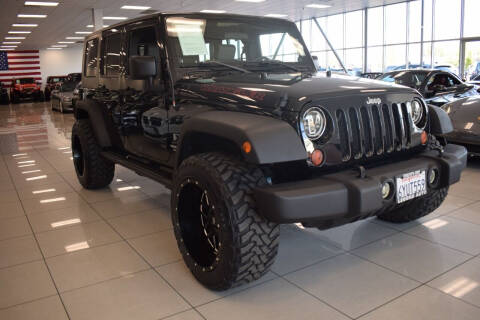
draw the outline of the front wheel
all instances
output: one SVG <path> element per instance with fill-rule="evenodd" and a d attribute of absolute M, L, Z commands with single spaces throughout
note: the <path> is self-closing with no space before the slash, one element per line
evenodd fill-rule
<path fill-rule="evenodd" d="M 257 213 L 252 193 L 253 188 L 266 184 L 265 178 L 261 170 L 225 155 L 216 153 L 206 153 L 192 156 L 185 160 L 179 167 L 171 194 L 172 210 L 172 220 L 178 245 L 186 264 L 198 281 L 208 288 L 215 290 L 224 290 L 259 279 L 268 271 L 275 259 L 278 249 L 279 226 L 266 220 Z"/>
<path fill-rule="evenodd" d="M 445 199 L 448 193 L 448 187 L 437 189 L 424 196 L 416 199 L 411 200 L 404 204 L 394 208 L 377 216 L 381 220 L 382 220 L 394 223 L 404 223 L 416 220 L 429 214 L 438 208 L 442 203 Z"/>
<path fill-rule="evenodd" d="M 115 164 L 101 156 L 101 148 L 97 142 L 88 119 L 81 119 L 76 121 L 72 129 L 72 145 L 73 161 L 77 177 L 81 185 L 87 189 L 98 189 L 108 186 L 112 181 L 114 176 Z"/>

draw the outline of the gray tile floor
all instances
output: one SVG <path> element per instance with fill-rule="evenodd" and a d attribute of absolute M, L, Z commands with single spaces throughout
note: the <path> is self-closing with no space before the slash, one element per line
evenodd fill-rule
<path fill-rule="evenodd" d="M 195 281 L 183 263 L 175 242 L 169 216 L 169 191 L 159 184 L 118 166 L 113 184 L 107 189 L 96 191 L 83 190 L 77 182 L 71 161 L 69 141 L 73 117 L 69 114 L 51 113 L 47 103 L 0 106 L 0 319 L 212 319 L 409 319 L 480 319 L 480 161 L 472 162 L 464 174 L 461 182 L 450 189 L 450 194 L 440 209 L 417 222 L 395 225 L 371 219 L 329 230 L 303 229 L 295 225 L 282 226 L 281 243 L 278 258 L 270 273 L 255 283 L 225 292 L 209 292 Z"/>

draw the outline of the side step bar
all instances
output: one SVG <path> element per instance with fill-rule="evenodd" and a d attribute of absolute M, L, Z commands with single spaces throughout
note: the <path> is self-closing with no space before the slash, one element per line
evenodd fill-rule
<path fill-rule="evenodd" d="M 130 157 L 113 152 L 109 151 L 104 151 L 100 154 L 107 159 L 117 164 L 119 164 L 134 171 L 141 176 L 145 176 L 154 180 L 164 185 L 166 188 L 171 189 L 172 185 L 172 171 L 168 170 L 162 167 L 157 165 L 147 164 Z"/>

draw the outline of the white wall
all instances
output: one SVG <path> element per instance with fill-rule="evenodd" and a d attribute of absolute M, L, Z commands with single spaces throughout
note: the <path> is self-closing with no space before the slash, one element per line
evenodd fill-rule
<path fill-rule="evenodd" d="M 69 73 L 81 72 L 82 68 L 82 53 L 83 49 L 81 45 L 75 45 L 74 47 L 66 48 L 62 50 L 48 50 L 44 49 L 39 51 L 40 59 L 40 65 L 42 77 L 42 86 L 44 86 L 46 82 L 46 78 L 49 76 L 61 75 L 65 75 Z"/>

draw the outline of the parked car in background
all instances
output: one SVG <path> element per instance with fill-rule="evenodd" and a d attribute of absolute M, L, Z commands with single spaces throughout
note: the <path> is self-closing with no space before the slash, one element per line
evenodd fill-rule
<path fill-rule="evenodd" d="M 9 97 L 7 87 L 6 89 L 0 81 L 0 104 L 8 104 L 9 102 Z"/>
<path fill-rule="evenodd" d="M 466 147 L 470 155 L 476 156 L 480 156 L 480 96 L 473 96 L 471 97 L 462 99 L 449 103 L 443 105 L 442 108 L 447 112 L 451 119 L 454 129 L 452 132 L 444 135 L 448 142 L 462 145 Z"/>
<path fill-rule="evenodd" d="M 76 107 L 75 106 L 78 101 L 83 99 L 83 93 L 82 82 L 79 82 L 76 86 L 73 92 L 72 103 L 72 107 Z"/>
<path fill-rule="evenodd" d="M 54 90 L 57 85 L 64 81 L 68 77 L 65 75 L 61 75 L 63 76 L 51 76 L 47 77 L 47 81 L 44 90 L 44 96 L 46 101 L 50 100 L 50 96 L 52 91 Z"/>
<path fill-rule="evenodd" d="M 480 74 L 475 77 L 471 78 L 471 80 L 466 83 L 474 85 L 477 87 L 477 91 L 480 92 Z"/>
<path fill-rule="evenodd" d="M 67 75 L 67 79 L 64 81 L 68 81 L 73 82 L 77 84 L 81 81 L 82 75 L 81 73 L 70 73 Z"/>
<path fill-rule="evenodd" d="M 62 114 L 66 111 L 73 111 L 73 103 L 74 91 L 79 82 L 72 81 L 65 81 L 59 85 L 52 91 L 51 98 L 51 109 L 60 111 Z"/>
<path fill-rule="evenodd" d="M 475 79 L 479 80 L 480 78 L 480 62 L 476 62 L 473 67 L 469 69 L 470 75 L 470 79 L 471 81 Z"/>
<path fill-rule="evenodd" d="M 21 101 L 19 100 L 26 99 L 30 99 L 34 101 L 42 101 L 44 97 L 43 93 L 41 90 L 41 85 L 36 82 L 34 78 L 21 78 L 19 79 L 14 79 L 11 84 L 10 91 L 10 101 L 13 103 L 17 103 Z"/>
<path fill-rule="evenodd" d="M 453 73 L 440 70 L 426 69 L 418 69 L 414 70 L 402 70 L 385 73 L 378 77 L 377 79 L 410 87 L 418 90 L 423 96 L 427 103 L 439 106 L 463 98 L 471 96 L 479 95 L 478 88 L 474 85 L 466 83 L 461 80 Z"/>

